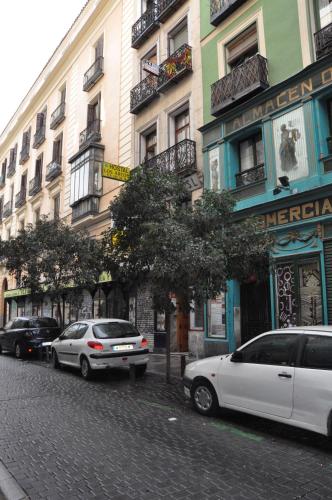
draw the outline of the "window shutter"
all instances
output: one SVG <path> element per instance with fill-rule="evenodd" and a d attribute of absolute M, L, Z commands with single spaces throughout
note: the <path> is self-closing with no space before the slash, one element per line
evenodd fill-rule
<path fill-rule="evenodd" d="M 66 97 L 66 87 L 63 87 L 63 89 L 61 91 L 60 103 L 63 104 L 61 103 L 65 103 Z"/>
<path fill-rule="evenodd" d="M 95 58 L 98 59 L 98 58 L 103 56 L 103 51 L 104 39 L 102 36 L 97 42 L 95 49 Z"/>
<path fill-rule="evenodd" d="M 94 122 L 95 118 L 95 106 L 90 104 L 89 103 L 88 108 L 87 124 L 88 126 L 90 125 Z"/>
<path fill-rule="evenodd" d="M 234 40 L 227 45 L 227 60 L 228 64 L 232 64 L 243 55 L 256 47 L 258 43 L 257 35 L 257 31 L 256 24 L 255 24 L 249 28 L 242 33 Z"/>
<path fill-rule="evenodd" d="M 26 188 L 27 183 L 26 180 L 27 182 L 27 177 L 25 173 L 23 176 L 22 174 L 21 181 L 21 191 L 24 191 Z"/>
<path fill-rule="evenodd" d="M 328 240 L 324 242 L 325 271 L 326 277 L 327 304 L 328 314 L 328 323 L 332 325 L 332 240 Z"/>
<path fill-rule="evenodd" d="M 13 159 L 14 163 L 16 163 L 17 155 L 17 151 L 18 147 L 17 142 L 16 144 L 13 151 Z"/>

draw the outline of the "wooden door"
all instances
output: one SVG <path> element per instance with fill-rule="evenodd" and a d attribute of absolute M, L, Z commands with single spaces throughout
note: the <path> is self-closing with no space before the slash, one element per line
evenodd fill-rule
<path fill-rule="evenodd" d="M 183 310 L 182 305 L 181 307 L 181 302 L 177 302 L 176 319 L 176 332 L 177 344 L 178 352 L 188 352 L 188 341 L 189 319 L 189 313 Z"/>

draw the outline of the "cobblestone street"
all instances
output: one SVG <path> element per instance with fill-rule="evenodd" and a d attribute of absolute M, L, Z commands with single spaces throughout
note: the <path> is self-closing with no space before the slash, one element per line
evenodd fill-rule
<path fill-rule="evenodd" d="M 188 403 L 183 400 L 181 385 L 177 381 L 168 387 L 159 375 L 151 374 L 131 385 L 127 372 L 114 372 L 100 376 L 91 382 L 85 382 L 76 372 L 68 370 L 58 371 L 34 361 L 18 361 L 7 354 L 0 357 L 0 405 L 1 426 L 0 459 L 31 499 L 88 499 L 198 499 L 322 499 L 332 498 L 332 444 L 322 436 L 256 418 L 228 412 L 217 419 L 207 419 L 194 413 Z"/>

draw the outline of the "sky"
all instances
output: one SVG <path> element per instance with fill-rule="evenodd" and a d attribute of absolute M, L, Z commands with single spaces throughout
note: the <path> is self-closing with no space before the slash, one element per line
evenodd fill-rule
<path fill-rule="evenodd" d="M 1 1 L 0 12 L 0 77 L 0 134 L 5 127 L 55 49 L 75 19 L 87 0 L 10 0 L 7 2 Z"/>

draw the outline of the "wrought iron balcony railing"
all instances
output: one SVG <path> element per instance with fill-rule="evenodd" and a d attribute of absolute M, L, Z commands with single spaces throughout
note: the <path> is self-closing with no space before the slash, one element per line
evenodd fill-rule
<path fill-rule="evenodd" d="M 142 15 L 136 22 L 132 27 L 132 47 L 136 49 L 141 46 L 146 39 L 159 27 L 158 16 L 159 9 L 156 2 L 155 6 L 146 10 Z"/>
<path fill-rule="evenodd" d="M 59 125 L 65 118 L 65 102 L 61 102 L 60 104 L 54 111 L 51 115 L 50 124 L 50 129 L 55 130 Z"/>
<path fill-rule="evenodd" d="M 158 14 L 158 18 L 159 22 L 165 22 L 170 15 L 174 12 L 183 4 L 185 0 L 159 0 L 158 5 L 159 12 Z"/>
<path fill-rule="evenodd" d="M 61 166 L 62 162 L 62 158 L 61 157 L 53 160 L 47 165 L 46 170 L 46 180 L 47 182 L 51 182 L 53 180 L 57 177 L 61 175 L 62 171 L 62 167 Z"/>
<path fill-rule="evenodd" d="M 27 161 L 29 160 L 30 156 L 30 147 L 29 145 L 25 145 L 20 152 L 20 157 L 19 164 L 22 165 Z"/>
<path fill-rule="evenodd" d="M 328 54 L 332 54 L 332 23 L 330 23 L 330 24 L 326 26 L 316 33 L 315 33 L 314 37 L 315 41 L 316 55 L 317 59 L 321 58 Z"/>
<path fill-rule="evenodd" d="M 9 201 L 4 205 L 3 210 L 3 218 L 9 217 L 12 213 L 13 208 L 12 205 L 12 201 Z"/>
<path fill-rule="evenodd" d="M 72 222 L 75 222 L 81 219 L 90 215 L 97 215 L 99 212 L 99 198 L 95 197 L 90 197 L 83 200 L 72 206 Z"/>
<path fill-rule="evenodd" d="M 265 179 L 265 173 L 264 164 L 261 164 L 246 170 L 237 174 L 236 175 L 236 187 L 241 187 L 245 186 L 261 181 Z"/>
<path fill-rule="evenodd" d="M 82 148 L 86 146 L 88 144 L 95 142 L 100 142 L 101 140 L 101 135 L 100 131 L 101 121 L 99 120 L 95 120 L 89 124 L 87 128 L 80 133 L 79 140 L 79 147 Z"/>
<path fill-rule="evenodd" d="M 216 26 L 225 19 L 233 12 L 247 0 L 210 0 L 210 23 Z"/>
<path fill-rule="evenodd" d="M 33 148 L 36 149 L 45 141 L 45 125 L 38 129 L 34 135 Z"/>
<path fill-rule="evenodd" d="M 158 77 L 153 75 L 149 75 L 145 78 L 132 89 L 130 95 L 130 113 L 136 114 L 156 97 L 158 96 L 157 87 L 158 81 Z"/>
<path fill-rule="evenodd" d="M 5 185 L 5 175 L 1 174 L 0 177 L 0 189 L 4 187 Z"/>
<path fill-rule="evenodd" d="M 144 162 L 144 165 L 148 168 L 159 169 L 163 172 L 174 172 L 181 175 L 186 175 L 196 171 L 197 167 L 196 160 L 196 145 L 195 141 L 185 139 L 152 158 Z"/>
<path fill-rule="evenodd" d="M 8 165 L 7 170 L 7 178 L 8 178 L 12 177 L 15 173 L 16 169 L 16 160 L 12 160 Z"/>
<path fill-rule="evenodd" d="M 97 82 L 104 74 L 104 59 L 101 55 L 94 62 L 91 66 L 86 72 L 84 76 L 83 89 L 85 91 L 89 91 Z"/>
<path fill-rule="evenodd" d="M 256 54 L 240 65 L 234 68 L 231 72 L 211 86 L 211 114 L 217 116 L 227 108 L 256 93 L 265 89 L 269 86 L 268 79 L 268 70 L 267 59 L 260 55 Z"/>
<path fill-rule="evenodd" d="M 34 196 L 39 192 L 41 191 L 42 183 L 42 179 L 40 175 L 38 175 L 29 181 L 29 196 Z"/>
<path fill-rule="evenodd" d="M 16 194 L 15 199 L 15 208 L 19 208 L 23 206 L 26 202 L 26 188 L 22 189 Z"/>
<path fill-rule="evenodd" d="M 178 49 L 167 59 L 161 64 L 159 68 L 158 85 L 158 91 L 163 91 L 170 85 L 175 83 L 187 74 L 192 71 L 192 50 L 190 46 L 185 44 Z"/>

